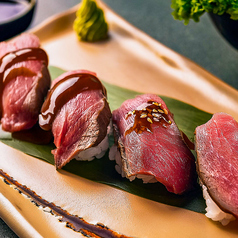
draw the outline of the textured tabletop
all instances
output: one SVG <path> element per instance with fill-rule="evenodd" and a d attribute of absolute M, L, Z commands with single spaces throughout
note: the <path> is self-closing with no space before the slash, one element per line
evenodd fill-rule
<path fill-rule="evenodd" d="M 233 87 L 238 89 L 238 51 L 227 43 L 214 27 L 212 22 L 207 14 L 203 15 L 199 23 L 195 23 L 192 21 L 186 26 L 180 21 L 174 20 L 171 14 L 171 2 L 168 0 L 123 0 L 118 1 L 112 0 L 104 0 L 104 2 L 116 12 L 132 24 L 163 44 L 181 54 L 192 60 L 213 74 Z M 39 0 L 37 6 L 35 16 L 30 28 L 32 28 L 54 14 L 64 11 L 79 3 L 77 0 Z M 0 218 L 0 237 L 17 237 Z"/>

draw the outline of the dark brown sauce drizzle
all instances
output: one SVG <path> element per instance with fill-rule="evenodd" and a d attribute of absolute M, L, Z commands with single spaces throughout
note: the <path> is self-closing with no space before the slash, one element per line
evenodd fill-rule
<path fill-rule="evenodd" d="M 24 75 L 26 77 L 32 77 L 36 76 L 36 73 L 32 72 L 32 71 L 25 67 L 21 67 L 19 68 L 14 68 L 8 73 L 6 77 L 4 77 L 3 86 L 4 88 L 4 86 L 18 75 Z"/>
<path fill-rule="evenodd" d="M 144 108 L 141 110 L 137 110 L 131 111 L 125 116 L 127 120 L 130 116 L 135 115 L 134 119 L 134 123 L 133 126 L 128 129 L 125 133 L 125 135 L 129 134 L 133 131 L 134 131 L 138 134 L 142 133 L 144 131 L 148 131 L 152 133 L 152 124 L 160 124 L 165 127 L 167 126 L 165 125 L 169 125 L 172 123 L 169 119 L 167 110 L 162 108 L 160 103 L 149 100 L 147 103 L 148 105 Z"/>
<path fill-rule="evenodd" d="M 48 57 L 46 53 L 43 49 L 39 48 L 26 48 L 22 49 L 10 52 L 3 56 L 0 60 L 0 78 L 3 78 L 3 73 L 9 68 L 15 64 L 19 62 L 33 60 L 39 60 L 45 62 L 46 65 L 48 65 Z"/>
<path fill-rule="evenodd" d="M 8 82 L 16 77 L 21 73 L 20 75 L 24 75 L 28 77 L 32 77 L 36 74 L 29 69 L 23 67 L 17 68 L 12 69 L 8 74 L 8 75 L 4 77 L 4 72 L 15 64 L 23 61 L 36 60 L 43 61 L 47 66 L 48 64 L 48 57 L 46 53 L 43 49 L 39 48 L 24 48 L 26 49 L 15 50 L 17 51 L 10 52 L 3 56 L 0 60 L 0 119 L 2 116 L 2 94 L 5 86 Z"/>
<path fill-rule="evenodd" d="M 106 90 L 105 88 L 96 76 L 88 73 L 74 73 L 76 74 L 69 75 L 64 78 L 55 84 L 49 92 L 45 101 L 42 107 L 40 116 L 39 117 L 39 123 L 43 130 L 50 130 L 52 126 L 52 123 L 57 113 L 62 107 L 66 103 L 73 98 L 78 94 L 84 91 L 95 90 L 101 90 L 106 97 Z"/>
<path fill-rule="evenodd" d="M 21 193 L 22 193 L 29 197 L 36 206 L 41 206 L 44 208 L 50 208 L 50 212 L 52 215 L 59 216 L 58 220 L 61 222 L 65 222 L 67 227 L 77 232 L 79 232 L 86 237 L 92 237 L 96 238 L 100 237 L 107 238 L 129 238 L 128 236 L 122 235 L 112 230 L 106 226 L 100 223 L 97 223 L 96 225 L 88 223 L 82 218 L 76 215 L 73 215 L 62 209 L 61 207 L 57 206 L 53 203 L 47 201 L 42 198 L 33 191 L 26 187 L 26 186 L 19 183 L 7 174 L 0 169 L 0 176 L 4 177 L 4 182 L 9 185 L 15 185 L 20 194 Z"/>

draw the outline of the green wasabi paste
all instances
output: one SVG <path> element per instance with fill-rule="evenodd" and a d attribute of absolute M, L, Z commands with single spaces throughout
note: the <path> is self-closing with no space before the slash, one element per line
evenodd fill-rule
<path fill-rule="evenodd" d="M 82 0 L 82 3 L 76 14 L 76 18 L 74 22 L 73 27 L 75 31 L 77 34 L 79 40 L 93 42 L 103 40 L 107 38 L 108 36 L 108 25 L 105 19 L 103 10 L 99 8 L 94 0 Z"/>

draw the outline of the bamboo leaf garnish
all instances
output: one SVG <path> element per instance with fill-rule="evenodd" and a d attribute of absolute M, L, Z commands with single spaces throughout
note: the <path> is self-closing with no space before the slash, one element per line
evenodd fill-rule
<path fill-rule="evenodd" d="M 200 213 L 205 213 L 205 204 L 199 184 L 193 191 L 183 195 L 176 195 L 168 192 L 164 186 L 160 183 L 148 184 L 143 184 L 141 180 L 136 179 L 132 182 L 120 176 L 115 170 L 115 162 L 109 160 L 107 152 L 104 157 L 100 159 L 95 159 L 92 161 L 79 161 L 73 160 L 63 168 L 69 172 L 96 182 L 106 184 L 149 199 L 162 203 L 191 210 Z M 188 137 L 189 139 L 193 140 L 195 128 L 200 125 L 208 121 L 212 115 L 180 101 L 167 97 L 161 96 L 174 116 L 174 118 L 180 130 L 184 132 Z M 15 139 L 8 135 L 0 137 L 1 142 L 24 153 L 39 159 L 46 161 L 54 166 L 54 159 L 51 150 L 55 148 L 54 144 L 52 143 L 45 145 L 39 145 Z M 107 90 L 109 104 L 112 111 L 119 107 L 126 99 L 133 98 L 140 93 L 122 88 L 103 82 Z M 52 79 L 54 79 L 66 71 L 56 67 L 50 66 L 49 68 Z M 110 144 L 113 144 L 113 138 L 110 136 Z"/>

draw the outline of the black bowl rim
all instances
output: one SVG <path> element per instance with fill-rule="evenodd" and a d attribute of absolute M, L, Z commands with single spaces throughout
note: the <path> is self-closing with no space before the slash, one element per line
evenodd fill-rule
<path fill-rule="evenodd" d="M 6 24 L 8 24 L 12 22 L 16 21 L 20 19 L 26 15 L 35 7 L 37 0 L 29 0 L 28 1 L 30 3 L 29 6 L 25 9 L 23 9 L 25 10 L 17 14 L 13 17 L 7 20 L 3 21 L 0 22 L 0 27 Z M 25 0 L 26 2 L 27 0 Z"/>

